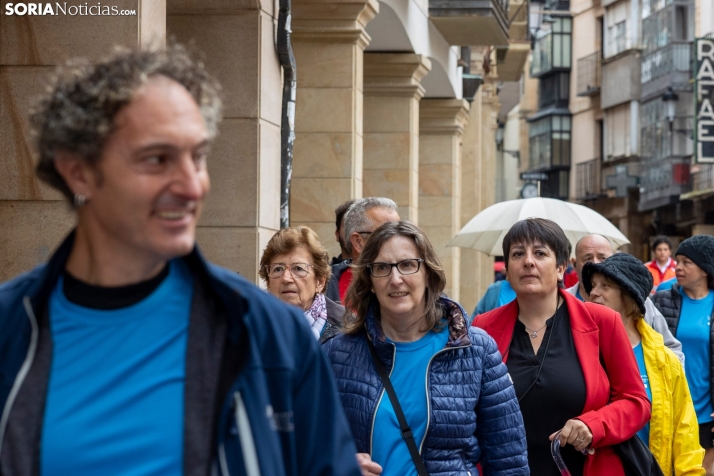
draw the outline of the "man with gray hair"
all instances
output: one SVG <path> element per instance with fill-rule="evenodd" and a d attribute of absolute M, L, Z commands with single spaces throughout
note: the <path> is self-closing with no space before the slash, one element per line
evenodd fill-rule
<path fill-rule="evenodd" d="M 345 248 L 349 254 L 350 258 L 340 263 L 332 265 L 332 275 L 327 287 L 327 297 L 336 302 L 342 302 L 351 281 L 352 277 L 350 264 L 358 259 L 370 234 L 385 222 L 400 221 L 397 204 L 391 199 L 383 197 L 368 197 L 357 200 L 350 206 L 345 215 L 343 221 Z"/>
<path fill-rule="evenodd" d="M 172 45 L 167 48 L 121 51 L 93 65 L 69 65 L 58 74 L 30 119 L 39 155 L 38 176 L 65 196 L 77 217 L 75 227 L 47 263 L 0 286 L 0 474 L 18 476 L 45 475 L 274 475 L 278 476 L 329 475 L 359 476 L 355 445 L 337 395 L 332 370 L 300 311 L 277 300 L 234 272 L 207 262 L 195 244 L 196 226 L 210 187 L 207 159 L 220 119 L 220 86 L 182 46 Z"/>
<path fill-rule="evenodd" d="M 582 281 L 582 269 L 586 263 L 599 263 L 603 261 L 614 254 L 612 246 L 609 240 L 603 236 L 598 234 L 589 234 L 580 239 L 577 243 L 575 249 L 575 267 L 578 277 L 578 283 L 565 290 L 582 301 L 590 301 L 589 295 L 585 291 Z M 658 332 L 663 336 L 665 345 L 672 350 L 684 366 L 684 357 L 681 344 L 671 333 L 663 316 L 648 296 L 645 302 L 645 312 L 644 320 Z"/>

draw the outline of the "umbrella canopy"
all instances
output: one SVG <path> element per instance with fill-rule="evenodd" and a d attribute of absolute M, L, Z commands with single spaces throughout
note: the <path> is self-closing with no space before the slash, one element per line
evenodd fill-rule
<path fill-rule="evenodd" d="M 593 210 L 580 205 L 555 199 L 538 197 L 500 202 L 489 207 L 479 213 L 467 223 L 451 241 L 448 246 L 469 248 L 477 250 L 492 256 L 502 256 L 502 240 L 514 223 L 526 218 L 544 218 L 556 222 L 564 231 L 574 250 L 575 245 L 581 237 L 594 233 L 600 234 L 608 239 L 615 249 L 630 242 L 609 220 Z"/>

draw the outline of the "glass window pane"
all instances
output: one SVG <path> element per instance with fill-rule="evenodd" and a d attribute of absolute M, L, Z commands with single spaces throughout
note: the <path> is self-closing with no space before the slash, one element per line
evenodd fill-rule
<path fill-rule="evenodd" d="M 553 124 L 553 130 L 556 131 L 560 131 L 561 129 L 561 120 L 562 116 L 553 116 L 552 120 Z"/>
<path fill-rule="evenodd" d="M 563 47 L 563 53 L 562 66 L 569 68 L 571 67 L 571 36 L 567 35 L 562 37 Z"/>

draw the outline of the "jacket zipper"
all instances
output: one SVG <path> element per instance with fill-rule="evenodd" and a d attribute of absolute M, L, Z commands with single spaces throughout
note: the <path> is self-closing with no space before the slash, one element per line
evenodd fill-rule
<path fill-rule="evenodd" d="M 39 328 L 29 297 L 25 296 L 23 299 L 23 304 L 32 328 L 30 343 L 25 359 L 19 370 L 9 394 L 5 403 L 0 421 L 0 451 L 1 451 L 11 409 L 14 402 L 35 358 L 38 342 Z"/>
<path fill-rule="evenodd" d="M 251 427 L 246 408 L 242 398 L 241 393 L 238 391 L 234 393 L 235 418 L 241 445 L 246 472 L 246 476 L 261 476 L 255 442 L 252 433 Z"/>
<path fill-rule="evenodd" d="M 370 437 L 369 453 L 372 457 L 373 440 L 374 426 L 375 426 L 376 418 L 377 411 L 382 400 L 385 392 L 384 386 L 383 386 L 374 411 L 371 428 Z M 393 345 L 393 356 L 392 367 L 390 370 L 389 376 L 390 378 L 395 366 L 396 354 L 396 346 Z"/>
<path fill-rule="evenodd" d="M 429 430 L 430 420 L 430 410 L 429 381 L 429 372 L 431 364 L 434 358 L 438 355 L 444 352 L 469 347 L 468 345 L 466 346 L 455 347 L 447 348 L 443 349 L 435 353 L 429 360 L 425 376 L 425 383 L 427 406 L 427 423 L 423 437 L 419 447 L 419 452 L 421 456 L 422 453 L 423 445 L 426 439 Z"/>
<path fill-rule="evenodd" d="M 234 422 L 236 426 L 236 430 L 240 440 L 241 448 L 243 455 L 246 476 L 260 476 L 260 472 L 256 448 L 252 433 L 250 424 L 245 406 L 240 392 L 236 391 L 233 396 Z M 222 476 L 230 476 L 225 448 L 225 440 L 219 444 L 219 461 L 220 471 Z"/>

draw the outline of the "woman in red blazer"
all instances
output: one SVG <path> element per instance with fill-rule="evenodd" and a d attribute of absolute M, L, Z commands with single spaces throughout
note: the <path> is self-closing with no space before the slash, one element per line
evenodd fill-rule
<path fill-rule="evenodd" d="M 559 430 L 562 454 L 572 476 L 625 476 L 621 461 L 610 446 L 627 440 L 646 424 L 650 417 L 650 406 L 622 321 L 617 313 L 601 305 L 582 302 L 559 288 L 569 255 L 569 244 L 561 228 L 552 221 L 543 219 L 526 219 L 515 224 L 503 240 L 503 247 L 508 279 L 518 296 L 511 303 L 479 316 L 474 323 L 494 338 L 512 377 L 525 423 L 531 473 L 540 476 L 561 475 L 550 455 L 550 442 Z"/>

